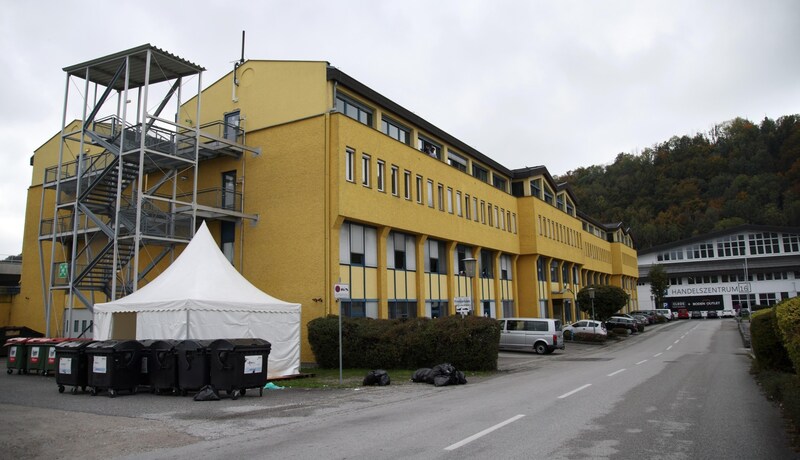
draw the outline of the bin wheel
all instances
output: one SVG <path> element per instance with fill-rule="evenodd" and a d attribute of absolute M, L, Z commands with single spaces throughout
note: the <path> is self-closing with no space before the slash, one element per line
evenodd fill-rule
<path fill-rule="evenodd" d="M 14 373 L 13 372 L 13 369 L 7 369 L 7 373 L 10 374 Z"/>
<path fill-rule="evenodd" d="M 65 389 L 66 388 L 62 385 L 59 385 L 58 388 L 59 393 L 63 393 Z"/>
<path fill-rule="evenodd" d="M 97 394 L 97 389 L 93 387 L 90 389 L 90 393 L 92 396 L 96 396 Z"/>
<path fill-rule="evenodd" d="M 82 392 L 85 392 L 86 390 L 86 386 L 82 386 L 81 388 Z M 77 394 L 77 387 L 72 388 L 74 389 Z"/>
<path fill-rule="evenodd" d="M 237 400 L 240 394 L 240 391 L 238 390 L 233 390 L 231 397 L 232 400 Z"/>
<path fill-rule="evenodd" d="M 188 391 L 186 389 L 182 389 L 181 391 L 180 389 L 180 395 L 185 397 L 186 396 L 188 395 Z"/>
<path fill-rule="evenodd" d="M 109 389 L 108 392 L 110 398 L 115 398 L 116 396 L 116 390 L 114 389 Z"/>
<path fill-rule="evenodd" d="M 246 395 L 246 389 L 241 389 L 240 394 L 242 396 Z"/>
<path fill-rule="evenodd" d="M 71 392 L 73 395 L 77 394 L 78 389 L 77 387 L 73 387 L 71 390 Z M 84 390 L 85 392 L 85 389 Z"/>
<path fill-rule="evenodd" d="M 259 397 L 262 397 L 263 395 L 263 388 L 259 388 Z"/>

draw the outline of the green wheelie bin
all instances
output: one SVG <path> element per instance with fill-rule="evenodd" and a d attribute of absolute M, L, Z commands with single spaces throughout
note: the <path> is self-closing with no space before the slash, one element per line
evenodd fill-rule
<path fill-rule="evenodd" d="M 27 371 L 27 348 L 25 344 L 29 338 L 24 338 L 20 337 L 8 339 L 5 346 L 8 350 L 7 355 L 7 373 L 11 375 L 15 369 L 18 374 L 25 374 Z"/>

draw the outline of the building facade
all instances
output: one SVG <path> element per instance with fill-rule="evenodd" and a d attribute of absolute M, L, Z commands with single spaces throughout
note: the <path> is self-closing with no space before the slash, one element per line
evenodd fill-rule
<path fill-rule="evenodd" d="M 456 305 L 487 317 L 527 316 L 577 319 L 576 292 L 589 285 L 616 285 L 631 295 L 629 309 L 637 309 L 637 257 L 630 232 L 620 224 L 604 225 L 581 213 L 567 184 L 558 184 L 543 166 L 511 170 L 325 62 L 248 60 L 237 63 L 233 71 L 201 90 L 201 67 L 147 45 L 67 68 L 67 78 L 87 85 L 82 94 L 96 95 L 80 120 L 64 123 L 64 129 L 34 153 L 23 252 L 22 290 L 28 300 L 12 304 L 11 321 L 70 335 L 86 330 L 93 304 L 126 295 L 159 275 L 186 243 L 201 220 L 205 220 L 229 260 L 250 282 L 277 298 L 302 304 L 302 323 L 342 310 L 345 315 L 381 318 L 436 317 L 456 314 Z M 349 284 L 350 300 L 334 301 L 333 285 Z M 302 360 L 314 359 L 304 338 Z M 187 97 L 185 88 L 197 84 L 197 92 Z"/>
<path fill-rule="evenodd" d="M 800 228 L 794 228 L 745 225 L 651 248 L 639 253 L 639 276 L 638 297 L 643 308 L 686 308 L 690 310 L 735 310 L 760 306 L 774 305 L 785 299 L 797 296 L 800 279 Z M 655 265 L 662 265 L 670 278 L 664 306 L 655 307 L 649 281 L 649 271 Z"/>

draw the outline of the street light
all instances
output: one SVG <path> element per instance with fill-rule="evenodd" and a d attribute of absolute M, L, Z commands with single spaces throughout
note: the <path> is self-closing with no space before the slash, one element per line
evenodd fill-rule
<path fill-rule="evenodd" d="M 595 290 L 595 289 L 591 287 L 587 288 L 586 289 L 591 300 L 592 315 L 593 325 L 593 333 L 596 333 L 595 327 L 596 321 L 594 308 Z"/>
<path fill-rule="evenodd" d="M 469 257 L 461 260 L 464 265 L 464 273 L 469 279 L 469 287 L 468 291 L 470 302 L 470 307 L 474 307 L 474 302 L 472 298 L 472 278 L 475 276 L 477 259 Z"/>

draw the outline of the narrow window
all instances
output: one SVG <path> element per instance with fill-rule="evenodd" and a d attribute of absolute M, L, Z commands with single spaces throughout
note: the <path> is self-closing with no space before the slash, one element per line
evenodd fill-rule
<path fill-rule="evenodd" d="M 347 181 L 352 182 L 354 181 L 354 159 L 355 151 L 351 148 L 346 149 L 345 166 L 346 171 L 345 172 L 345 176 Z"/>
<path fill-rule="evenodd" d="M 447 187 L 447 211 L 451 214 L 453 214 L 453 192 L 452 188 Z"/>
<path fill-rule="evenodd" d="M 423 180 L 422 176 L 417 175 L 416 178 L 416 199 L 417 203 L 422 204 L 423 200 Z"/>
<path fill-rule="evenodd" d="M 465 194 L 465 201 L 464 205 L 465 211 L 465 218 L 469 220 L 470 219 L 471 219 L 470 209 L 470 205 L 471 201 L 469 195 Z"/>
<path fill-rule="evenodd" d="M 229 171 L 222 173 L 222 208 L 231 210 L 236 208 L 236 171 Z"/>
<path fill-rule="evenodd" d="M 444 193 L 443 189 L 444 189 L 442 184 L 438 184 L 437 188 L 438 206 L 438 207 L 440 211 L 444 211 Z"/>
<path fill-rule="evenodd" d="M 385 164 L 383 161 L 379 160 L 377 164 L 377 189 L 380 191 L 384 191 L 385 185 Z"/>
<path fill-rule="evenodd" d="M 391 168 L 391 192 L 393 196 L 398 196 L 399 190 L 399 168 L 393 165 Z"/>
<path fill-rule="evenodd" d="M 411 200 L 411 173 L 408 171 L 404 171 L 404 196 L 406 200 Z"/>
<path fill-rule="evenodd" d="M 427 202 L 429 207 L 433 208 L 434 206 L 434 200 L 433 181 L 428 179 L 427 184 Z"/>
<path fill-rule="evenodd" d="M 364 154 L 362 156 L 362 184 L 366 187 L 370 187 L 370 179 L 371 171 L 370 167 L 371 163 L 371 156 Z"/>

